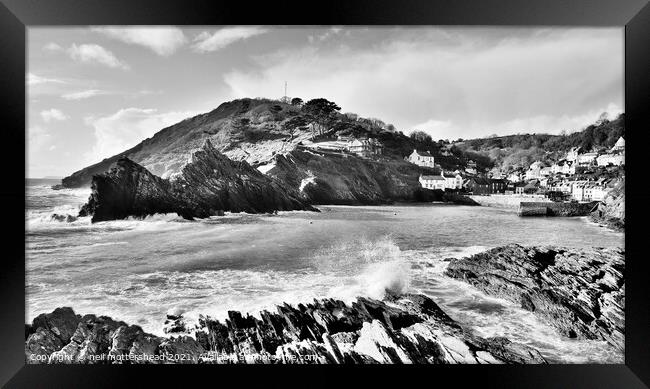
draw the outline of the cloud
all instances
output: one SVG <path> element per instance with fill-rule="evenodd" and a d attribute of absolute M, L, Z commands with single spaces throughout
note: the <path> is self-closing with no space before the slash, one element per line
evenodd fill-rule
<path fill-rule="evenodd" d="M 145 47 L 162 56 L 168 56 L 172 54 L 185 44 L 187 40 L 182 30 L 175 27 L 167 27 L 161 26 L 159 27 L 101 27 L 93 28 L 92 30 L 111 38 L 116 39 L 128 44 L 139 45 Z"/>
<path fill-rule="evenodd" d="M 236 69 L 224 75 L 224 81 L 230 86 L 234 97 L 257 96 L 279 97 L 281 81 L 288 80 L 289 95 L 306 99 L 324 97 L 335 101 L 346 111 L 352 111 L 366 117 L 377 117 L 396 126 L 400 130 L 408 132 L 425 123 L 450 138 L 481 136 L 514 130 L 513 118 L 538 118 L 528 121 L 519 131 L 562 131 L 562 124 L 583 123 L 578 118 L 588 114 L 596 107 L 606 107 L 611 102 L 623 106 L 623 35 L 621 29 L 601 28 L 506 29 L 473 28 L 465 29 L 427 29 L 390 30 L 391 35 L 382 42 L 354 46 L 354 40 L 345 46 L 317 47 L 311 45 L 282 50 L 271 54 L 254 57 L 257 66 L 251 70 Z M 562 117 L 570 118 L 563 122 L 551 119 Z"/>
<path fill-rule="evenodd" d="M 61 111 L 57 109 L 52 108 L 52 109 L 41 111 L 40 114 L 42 118 L 46 123 L 52 121 L 63 121 L 68 119 L 69 117 L 66 115 Z"/>
<path fill-rule="evenodd" d="M 71 47 L 67 51 L 71 58 L 76 61 L 84 63 L 98 63 L 113 68 L 119 68 L 127 71 L 130 67 L 125 63 L 119 60 L 112 52 L 97 44 L 85 44 L 77 45 L 73 43 Z"/>
<path fill-rule="evenodd" d="M 60 52 L 64 50 L 61 46 L 53 42 L 50 42 L 43 47 L 43 50 L 53 52 Z"/>
<path fill-rule="evenodd" d="M 84 119 L 86 123 L 94 128 L 96 141 L 94 147 L 85 156 L 88 163 L 96 162 L 124 151 L 130 148 L 164 128 L 199 113 L 192 111 L 185 111 L 159 112 L 155 109 L 131 108 L 124 108 L 110 115 L 102 117 L 88 117 Z"/>
<path fill-rule="evenodd" d="M 28 153 L 31 154 L 42 150 L 44 146 L 46 146 L 51 139 L 51 135 L 49 133 L 46 128 L 36 125 L 29 127 L 27 133 L 27 145 Z"/>
<path fill-rule="evenodd" d="M 62 84 L 66 82 L 64 81 L 59 79 L 42 77 L 37 75 L 30 72 L 30 73 L 27 74 L 26 81 L 27 85 L 36 85 L 48 83 L 57 83 Z"/>
<path fill-rule="evenodd" d="M 423 131 L 428 133 L 436 139 L 450 139 L 449 134 L 455 133 L 456 129 L 449 120 L 441 120 L 429 119 L 428 121 L 418 124 L 414 126 L 412 131 Z"/>
<path fill-rule="evenodd" d="M 192 46 L 195 51 L 203 53 L 216 51 L 224 48 L 238 41 L 248 39 L 252 37 L 266 33 L 269 30 L 259 27 L 231 27 L 223 28 L 211 34 L 209 32 L 205 31 L 194 38 L 195 42 Z"/>
<path fill-rule="evenodd" d="M 110 93 L 102 90 L 94 89 L 90 89 L 88 90 L 84 90 L 75 92 L 67 93 L 60 96 L 66 100 L 79 100 L 86 99 L 97 96 L 102 95 L 106 95 Z"/>

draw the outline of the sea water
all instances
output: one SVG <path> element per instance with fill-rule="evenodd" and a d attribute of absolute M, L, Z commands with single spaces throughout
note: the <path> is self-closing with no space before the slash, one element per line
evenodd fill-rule
<path fill-rule="evenodd" d="M 623 355 L 601 341 L 583 341 L 564 338 L 532 314 L 507 301 L 487 296 L 471 286 L 443 275 L 447 258 L 466 256 L 489 248 L 512 243 L 527 245 L 559 245 L 573 247 L 623 247 L 624 235 L 598 226 L 582 218 L 522 218 L 509 211 L 491 208 L 435 204 L 378 206 L 319 206 L 320 212 L 281 212 L 277 215 L 228 214 L 201 220 L 187 221 L 174 214 L 153 215 L 142 220 L 132 219 L 91 224 L 88 217 L 69 222 L 52 220 L 52 214 L 75 215 L 90 193 L 89 189 L 51 190 L 49 181 L 29 180 L 26 184 L 26 322 L 57 307 L 70 306 L 79 314 L 94 313 L 142 326 L 145 331 L 161 335 L 166 313 L 176 309 L 193 321 L 201 314 L 220 319 L 226 317 L 228 309 L 256 314 L 260 309 L 273 309 L 275 304 L 309 302 L 314 298 L 331 297 L 349 302 L 358 296 L 381 298 L 386 290 L 421 293 L 431 296 L 452 318 L 483 337 L 502 336 L 536 347 L 552 363 L 623 363 Z"/>

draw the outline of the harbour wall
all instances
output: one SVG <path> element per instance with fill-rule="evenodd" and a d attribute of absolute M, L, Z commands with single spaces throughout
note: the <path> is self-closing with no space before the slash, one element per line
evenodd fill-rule
<path fill-rule="evenodd" d="M 544 202 L 521 202 L 518 211 L 518 216 L 588 216 L 590 213 L 598 202 L 576 203 Z"/>
<path fill-rule="evenodd" d="M 588 216 L 598 202 L 576 203 L 553 202 L 542 195 L 492 195 L 488 196 L 470 195 L 468 197 L 480 205 L 485 206 L 511 210 L 521 216 Z"/>
<path fill-rule="evenodd" d="M 487 196 L 475 195 L 469 195 L 468 197 L 482 206 L 502 208 L 509 209 L 515 211 L 519 210 L 520 203 L 525 202 L 551 202 L 549 199 L 541 195 L 491 195 Z"/>

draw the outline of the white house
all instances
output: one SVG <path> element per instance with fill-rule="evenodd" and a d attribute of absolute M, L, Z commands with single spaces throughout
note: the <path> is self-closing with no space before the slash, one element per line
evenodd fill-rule
<path fill-rule="evenodd" d="M 465 171 L 471 174 L 477 174 L 477 165 L 475 161 L 471 160 L 469 160 L 466 167 Z"/>
<path fill-rule="evenodd" d="M 595 162 L 597 157 L 598 157 L 598 154 L 594 152 L 590 152 L 588 153 L 580 154 L 578 157 L 577 161 L 579 165 L 589 165 Z"/>
<path fill-rule="evenodd" d="M 422 187 L 428 189 L 437 189 L 444 190 L 446 186 L 446 181 L 443 176 L 427 175 L 420 175 L 419 180 Z"/>
<path fill-rule="evenodd" d="M 581 201 L 585 201 L 584 192 L 584 187 L 587 185 L 587 181 L 573 181 L 572 184 L 571 196 L 574 200 Z"/>
<path fill-rule="evenodd" d="M 573 162 L 577 160 L 581 150 L 581 147 L 573 147 L 568 151 L 565 159 L 568 161 L 572 161 Z"/>
<path fill-rule="evenodd" d="M 369 157 L 369 156 L 382 154 L 383 145 L 380 142 L 373 138 L 367 139 L 358 139 L 354 138 L 354 139 L 348 141 L 347 146 L 347 150 L 351 153 L 364 157 Z"/>
<path fill-rule="evenodd" d="M 528 170 L 526 171 L 525 176 L 526 180 L 536 179 L 540 179 L 543 175 L 542 174 L 542 169 L 544 166 L 542 162 L 540 161 L 535 161 L 535 162 L 531 164 Z"/>
<path fill-rule="evenodd" d="M 555 174 L 559 174 L 557 173 L 568 175 L 574 175 L 575 173 L 576 167 L 576 163 L 574 163 L 574 161 L 565 160 L 561 160 L 552 165 L 552 173 Z"/>
<path fill-rule="evenodd" d="M 578 201 L 602 201 L 605 197 L 609 190 L 605 185 L 591 181 L 577 181 L 573 183 L 571 195 L 572 193 L 572 198 Z"/>
<path fill-rule="evenodd" d="M 590 196 L 592 201 L 603 201 L 609 190 L 606 186 L 602 185 L 594 185 L 591 189 L 591 191 Z"/>
<path fill-rule="evenodd" d="M 624 151 L 625 149 L 625 142 L 623 137 L 619 137 L 619 138 L 611 150 L 612 152 L 617 151 Z"/>
<path fill-rule="evenodd" d="M 444 173 L 443 176 L 445 180 L 445 188 L 450 189 L 458 189 L 462 188 L 462 177 L 460 174 Z"/>
<path fill-rule="evenodd" d="M 572 193 L 572 183 L 569 181 L 561 180 L 563 181 L 556 181 L 552 184 L 547 187 L 551 191 L 556 191 L 568 194 Z"/>
<path fill-rule="evenodd" d="M 609 165 L 620 166 L 625 164 L 624 159 L 624 153 L 606 153 L 608 154 L 603 154 L 597 157 L 597 162 L 598 166 L 607 166 Z"/>
<path fill-rule="evenodd" d="M 521 173 L 518 171 L 513 171 L 507 176 L 507 180 L 511 182 L 516 183 L 521 181 L 522 177 Z"/>
<path fill-rule="evenodd" d="M 433 168 L 435 166 L 434 161 L 434 157 L 428 152 L 424 151 L 424 152 L 414 149 L 412 154 L 408 156 L 408 161 L 417 165 L 420 166 Z"/>

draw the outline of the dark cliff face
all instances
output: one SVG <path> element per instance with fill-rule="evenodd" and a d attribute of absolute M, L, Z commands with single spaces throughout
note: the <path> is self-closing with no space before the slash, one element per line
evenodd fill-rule
<path fill-rule="evenodd" d="M 604 340 L 620 350 L 624 350 L 624 327 L 625 283 L 623 275 L 625 268 L 624 252 L 620 249 L 602 249 L 580 250 L 556 247 L 523 247 L 516 244 L 500 247 L 462 259 L 452 259 L 446 271 L 446 275 L 463 280 L 488 294 L 509 300 L 534 313 L 559 330 L 564 335 L 572 338 Z"/>
<path fill-rule="evenodd" d="M 121 219 L 131 216 L 139 217 L 159 213 L 177 212 L 179 201 L 173 196 L 170 183 L 154 175 L 138 164 L 126 158 L 121 158 L 109 172 L 94 176 L 91 187 L 92 191 L 88 203 L 83 206 L 80 212 L 80 216 L 87 216 L 92 215 L 92 222 Z"/>
<path fill-rule="evenodd" d="M 92 192 L 88 202 L 81 209 L 80 216 L 92 215 L 92 222 L 127 218 L 129 216 L 141 217 L 158 213 L 166 213 L 175 212 L 186 219 L 201 218 L 221 214 L 225 211 L 256 213 L 271 212 L 281 210 L 317 210 L 304 201 L 293 191 L 267 177 L 243 161 L 234 162 L 215 150 L 210 142 L 206 141 L 201 149 L 193 153 L 190 161 L 183 169 L 180 175 L 171 180 L 166 180 L 154 175 L 142 166 L 126 158 L 119 159 L 114 167 L 107 173 L 94 176 L 92 183 Z"/>
<path fill-rule="evenodd" d="M 275 157 L 275 167 L 268 172 L 269 175 L 299 190 L 301 196 L 315 204 L 380 204 L 395 201 L 408 201 L 417 200 L 416 194 L 421 188 L 418 178 L 420 173 L 419 167 L 402 160 L 384 160 L 378 161 L 359 158 L 355 156 L 325 156 L 312 152 L 297 149 L 286 155 L 280 155 Z"/>
<path fill-rule="evenodd" d="M 192 155 L 192 161 L 184 167 L 180 176 L 172 182 L 174 189 L 179 196 L 185 199 L 187 205 L 201 214 L 201 210 L 225 210 L 235 212 L 262 213 L 264 212 L 298 210 L 314 210 L 292 189 L 273 180 L 252 167 L 245 161 L 233 161 L 217 151 L 208 139 L 203 148 Z M 204 217 L 209 215 L 203 214 L 198 217 Z"/>

